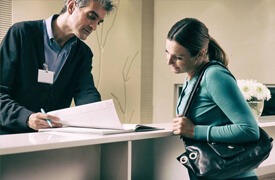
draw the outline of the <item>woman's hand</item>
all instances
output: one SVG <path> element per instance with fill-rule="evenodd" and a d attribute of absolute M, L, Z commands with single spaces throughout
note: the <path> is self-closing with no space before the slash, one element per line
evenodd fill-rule
<path fill-rule="evenodd" d="M 193 138 L 194 136 L 195 125 L 193 123 L 190 119 L 184 116 L 178 115 L 177 117 L 173 119 L 173 133 L 177 135 L 181 135 L 188 138 Z"/>

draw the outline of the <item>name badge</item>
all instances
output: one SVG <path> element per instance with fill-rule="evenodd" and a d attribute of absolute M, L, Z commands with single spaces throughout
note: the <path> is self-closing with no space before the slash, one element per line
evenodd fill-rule
<path fill-rule="evenodd" d="M 53 84 L 54 80 L 54 72 L 46 70 L 43 70 L 39 69 L 38 72 L 38 82 L 42 83 Z"/>

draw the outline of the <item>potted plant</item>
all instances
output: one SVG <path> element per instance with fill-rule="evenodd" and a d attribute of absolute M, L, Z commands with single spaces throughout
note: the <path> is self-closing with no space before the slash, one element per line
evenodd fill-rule
<path fill-rule="evenodd" d="M 267 101 L 271 98 L 271 94 L 269 89 L 263 84 L 258 82 L 255 80 L 251 79 L 247 80 L 244 80 L 240 79 L 242 80 L 237 80 L 237 83 L 245 99 L 248 103 L 253 113 L 257 119 L 262 113 L 264 107 L 264 103 L 265 99 Z"/>

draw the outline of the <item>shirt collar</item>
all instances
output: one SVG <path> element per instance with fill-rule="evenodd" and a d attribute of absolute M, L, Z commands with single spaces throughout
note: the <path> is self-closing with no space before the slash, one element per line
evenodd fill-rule
<path fill-rule="evenodd" d="M 52 26 L 52 21 L 58 17 L 58 15 L 54 15 L 45 20 L 46 25 L 46 29 L 49 39 L 50 40 L 54 39 L 53 32 L 52 33 L 52 28 L 51 24 Z"/>
<path fill-rule="evenodd" d="M 53 32 L 52 27 L 52 21 L 56 19 L 59 15 L 55 14 L 56 15 L 53 15 L 47 19 L 45 20 L 47 35 L 48 33 L 48 37 L 50 41 L 51 43 L 53 39 L 54 40 Z M 74 45 L 76 43 L 77 39 L 78 38 L 74 37 L 69 40 L 69 44 Z"/>

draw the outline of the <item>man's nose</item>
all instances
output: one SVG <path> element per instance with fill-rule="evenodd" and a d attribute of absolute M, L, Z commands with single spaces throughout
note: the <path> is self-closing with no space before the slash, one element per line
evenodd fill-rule
<path fill-rule="evenodd" d="M 93 31 L 96 30 L 96 29 L 98 25 L 98 23 L 97 22 L 93 22 L 90 24 L 90 28 L 91 27 Z"/>

